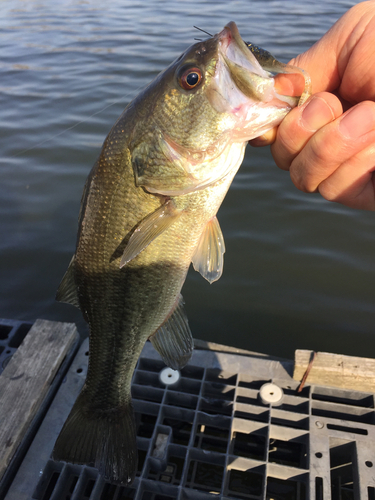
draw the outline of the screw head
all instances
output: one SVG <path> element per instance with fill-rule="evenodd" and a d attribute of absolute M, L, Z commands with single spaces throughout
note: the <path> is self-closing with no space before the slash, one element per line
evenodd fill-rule
<path fill-rule="evenodd" d="M 166 385 L 172 385 L 176 383 L 180 378 L 180 373 L 178 370 L 174 370 L 168 367 L 165 367 L 159 374 L 159 378 L 161 382 L 162 383 Z"/>

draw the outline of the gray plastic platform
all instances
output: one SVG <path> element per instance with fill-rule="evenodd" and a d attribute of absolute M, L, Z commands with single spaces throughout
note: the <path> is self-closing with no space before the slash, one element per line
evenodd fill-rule
<path fill-rule="evenodd" d="M 113 486 L 101 479 L 94 468 L 51 461 L 50 456 L 56 438 L 84 381 L 88 357 L 88 342 L 84 341 L 46 416 L 7 494 L 6 500 L 142 500 L 277 499 L 282 500 L 375 499 L 375 423 L 374 394 L 307 385 L 300 394 L 296 392 L 297 384 L 291 377 L 293 363 L 217 352 L 196 350 L 190 363 L 177 376 L 178 380 L 172 385 L 162 383 L 176 375 L 163 372 L 165 366 L 149 343 L 145 346 L 135 372 L 133 382 L 133 395 L 138 429 L 139 469 L 135 482 L 131 487 Z M 283 398 L 275 404 L 268 404 L 259 397 L 260 388 L 270 381 L 283 390 Z"/>

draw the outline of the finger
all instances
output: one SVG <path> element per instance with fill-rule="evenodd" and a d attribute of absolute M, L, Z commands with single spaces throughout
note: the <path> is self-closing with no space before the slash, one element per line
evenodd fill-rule
<path fill-rule="evenodd" d="M 272 144 L 276 139 L 277 131 L 277 127 L 275 127 L 260 136 L 250 141 L 249 142 L 250 145 L 254 147 L 261 147 Z"/>
<path fill-rule="evenodd" d="M 272 154 L 278 167 L 284 170 L 288 170 L 293 160 L 297 156 L 317 130 L 329 123 L 342 114 L 342 107 L 340 102 L 337 97 L 332 94 L 324 92 L 312 96 L 303 106 L 293 109 L 284 119 L 278 127 L 276 140 L 271 148 Z"/>
<path fill-rule="evenodd" d="M 315 192 L 321 183 L 330 176 L 343 164 L 369 146 L 375 143 L 375 102 L 366 101 L 355 106 L 333 122 L 329 123 L 314 134 L 303 149 L 292 162 L 290 169 L 291 179 L 298 189 L 307 192 Z"/>
<path fill-rule="evenodd" d="M 375 147 L 373 144 L 358 153 L 339 166 L 332 174 L 319 185 L 318 190 L 323 197 L 328 200 L 340 203 L 352 208 L 367 210 L 375 210 L 375 186 L 374 182 L 375 160 Z"/>
<path fill-rule="evenodd" d="M 365 100 L 374 100 L 375 88 L 372 67 L 369 63 L 373 58 L 375 51 L 373 40 L 373 35 L 375 27 L 375 10 L 373 1 L 359 3 L 350 9 L 333 25 L 329 31 L 308 50 L 304 53 L 299 55 L 289 63 L 305 69 L 311 75 L 313 93 L 324 91 L 332 92 L 340 87 L 340 95 L 353 104 Z"/>
<path fill-rule="evenodd" d="M 282 73 L 275 76 L 275 90 L 279 95 L 286 96 L 301 96 L 305 88 L 306 83 L 306 79 L 303 75 L 299 73 L 283 74 Z M 260 136 L 248 142 L 252 147 L 261 147 L 272 144 L 276 140 L 277 130 L 277 125 Z"/>

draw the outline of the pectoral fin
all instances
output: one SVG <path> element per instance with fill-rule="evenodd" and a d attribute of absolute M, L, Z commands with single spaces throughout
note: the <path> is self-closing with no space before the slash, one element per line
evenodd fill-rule
<path fill-rule="evenodd" d="M 159 353 L 166 365 L 176 370 L 184 367 L 190 359 L 193 351 L 194 345 L 190 329 L 188 324 L 188 320 L 183 307 L 183 299 L 181 294 L 173 313 L 168 319 L 150 338 L 152 345 Z"/>
<path fill-rule="evenodd" d="M 205 279 L 211 283 L 217 280 L 221 277 L 223 269 L 225 248 L 224 239 L 216 216 L 209 221 L 200 239 L 194 255 L 192 261 L 194 269 L 200 273 Z"/>
<path fill-rule="evenodd" d="M 74 277 L 75 267 L 75 257 L 73 256 L 66 272 L 60 284 L 56 294 L 56 300 L 61 302 L 68 303 L 77 307 L 80 308 L 77 290 L 77 288 Z"/>
<path fill-rule="evenodd" d="M 124 266 L 141 252 L 155 239 L 174 223 L 181 212 L 175 208 L 172 200 L 168 200 L 165 204 L 160 207 L 154 212 L 150 214 L 140 223 L 131 236 L 122 256 L 120 264 L 120 269 Z"/>

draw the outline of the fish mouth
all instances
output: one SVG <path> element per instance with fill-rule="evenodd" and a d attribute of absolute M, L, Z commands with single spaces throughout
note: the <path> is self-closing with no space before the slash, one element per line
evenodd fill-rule
<path fill-rule="evenodd" d="M 232 21 L 227 24 L 219 35 L 221 53 L 227 63 L 228 61 L 230 65 L 236 65 L 244 68 L 251 72 L 263 77 L 268 78 L 270 77 L 270 73 L 264 70 L 259 63 L 256 58 L 245 43 L 242 38 L 235 22 Z"/>
<path fill-rule="evenodd" d="M 236 25 L 233 21 L 228 23 L 218 35 L 219 45 L 219 52 L 230 75 L 237 88 L 248 98 L 254 101 L 269 102 L 275 98 L 293 107 L 301 104 L 309 97 L 311 88 L 311 83 L 307 74 L 299 68 L 284 64 L 278 61 L 268 54 L 272 61 L 272 67 L 269 66 L 269 60 L 266 67 L 262 66 L 262 60 L 258 60 L 248 46 L 243 40 Z M 284 75 L 280 78 L 280 73 Z"/>
<path fill-rule="evenodd" d="M 237 88 L 248 98 L 254 101 L 268 102 L 272 97 L 274 86 L 274 81 L 271 74 L 264 70 L 253 54 L 242 39 L 236 24 L 230 21 L 218 35 L 219 41 L 219 52 L 230 75 Z"/>

